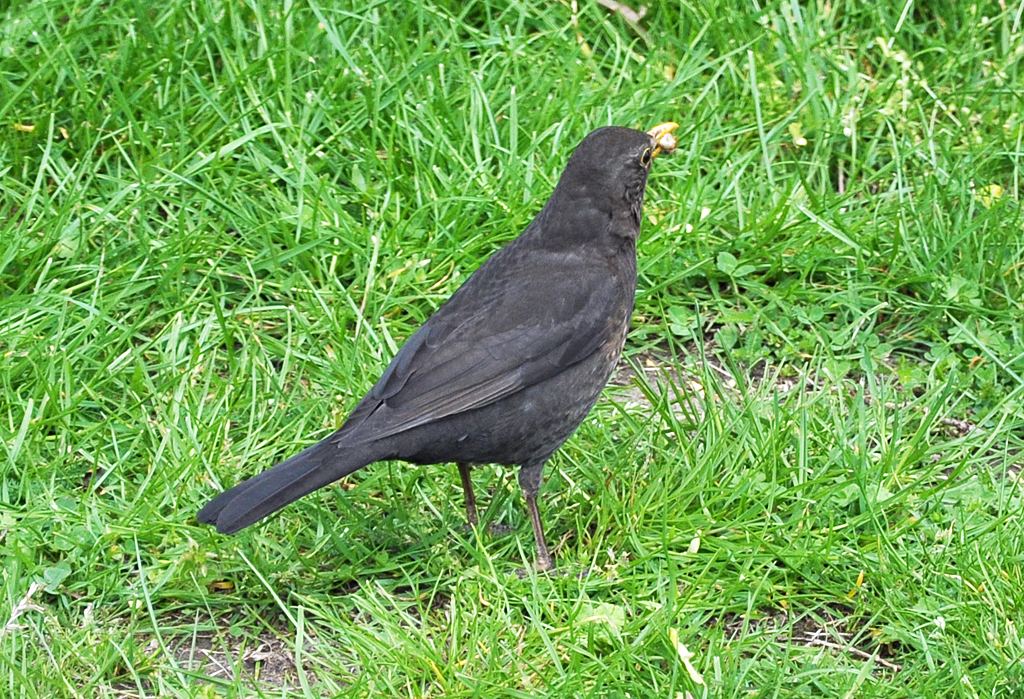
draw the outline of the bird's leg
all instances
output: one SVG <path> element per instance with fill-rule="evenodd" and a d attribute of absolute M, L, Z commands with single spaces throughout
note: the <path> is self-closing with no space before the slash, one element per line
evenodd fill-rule
<path fill-rule="evenodd" d="M 465 496 L 465 504 L 467 515 L 467 528 L 478 526 L 478 514 L 475 496 L 472 484 L 470 464 L 466 463 L 457 463 L 462 483 Z M 498 536 L 509 533 L 511 527 L 491 522 L 488 526 L 488 533 L 492 536 Z"/>
<path fill-rule="evenodd" d="M 473 527 L 478 526 L 478 519 L 475 495 L 473 489 L 471 478 L 470 467 L 469 463 L 458 462 L 457 465 L 462 483 L 465 497 L 465 505 L 468 524 Z"/>
<path fill-rule="evenodd" d="M 521 467 L 519 474 L 519 482 L 524 494 L 528 512 L 535 537 L 537 553 L 535 568 L 538 572 L 550 571 L 555 567 L 547 546 L 537 501 L 537 497 L 542 480 L 543 463 Z"/>
<path fill-rule="evenodd" d="M 554 564 L 547 547 L 537 502 L 537 494 L 532 495 L 526 495 L 526 502 L 528 511 L 533 529 L 536 542 L 537 556 L 535 567 L 538 572 L 548 571 L 554 569 Z"/>

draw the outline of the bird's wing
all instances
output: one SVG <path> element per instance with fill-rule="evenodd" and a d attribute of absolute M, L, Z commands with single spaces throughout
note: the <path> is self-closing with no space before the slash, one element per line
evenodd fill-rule
<path fill-rule="evenodd" d="M 608 266 L 565 254 L 534 254 L 527 261 L 495 255 L 410 337 L 337 435 L 339 442 L 354 444 L 391 435 L 464 411 L 479 408 L 553 376 L 591 355 L 618 329 L 615 310 L 630 302 L 623 298 L 623 284 Z"/>

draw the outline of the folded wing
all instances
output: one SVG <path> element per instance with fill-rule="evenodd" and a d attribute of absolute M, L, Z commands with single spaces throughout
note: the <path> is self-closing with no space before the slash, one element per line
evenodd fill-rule
<path fill-rule="evenodd" d="M 483 407 L 551 377 L 592 355 L 609 336 L 609 319 L 617 317 L 615 306 L 623 304 L 621 285 L 606 264 L 583 264 L 575 253 L 531 253 L 539 258 L 530 261 L 530 278 L 515 278 L 506 270 L 517 265 L 502 264 L 500 254 L 493 257 L 403 345 L 387 369 L 336 436 L 338 446 L 353 445 L 389 436 L 465 411 Z M 500 295 L 474 297 L 474 288 L 502 290 Z M 452 313 L 447 310 L 456 298 L 465 296 Z M 492 276 L 507 276 L 506 282 L 495 284 Z"/>

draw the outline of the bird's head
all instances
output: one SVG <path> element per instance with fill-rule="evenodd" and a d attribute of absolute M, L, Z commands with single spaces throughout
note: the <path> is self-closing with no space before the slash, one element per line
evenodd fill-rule
<path fill-rule="evenodd" d="M 643 198 L 648 175 L 654 158 L 661 152 L 671 152 L 677 143 L 671 133 L 679 125 L 669 122 L 657 126 L 646 132 L 615 126 L 598 128 L 586 136 L 575 149 L 546 207 L 548 216 L 545 225 L 552 231 L 556 230 L 573 238 L 608 233 L 614 236 L 634 239 L 639 235 Z"/>

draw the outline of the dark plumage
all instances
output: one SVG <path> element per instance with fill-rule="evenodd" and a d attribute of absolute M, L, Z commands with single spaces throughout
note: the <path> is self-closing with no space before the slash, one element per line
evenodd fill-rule
<path fill-rule="evenodd" d="M 629 326 L 636 284 L 636 242 L 640 233 L 642 203 L 650 164 L 658 151 L 674 149 L 673 124 L 664 124 L 646 132 L 611 126 L 592 131 L 576 148 L 548 202 L 521 235 L 493 254 L 408 340 L 339 430 L 294 456 L 217 496 L 197 513 L 200 523 L 214 524 L 221 533 L 235 533 L 309 493 L 374 462 L 393 458 L 419 464 L 457 462 L 465 490 L 468 519 L 476 525 L 476 507 L 469 476 L 469 463 L 517 465 L 537 545 L 537 569 L 552 568 L 536 501 L 545 462 L 579 426 L 594 404 L 618 361 Z"/>

